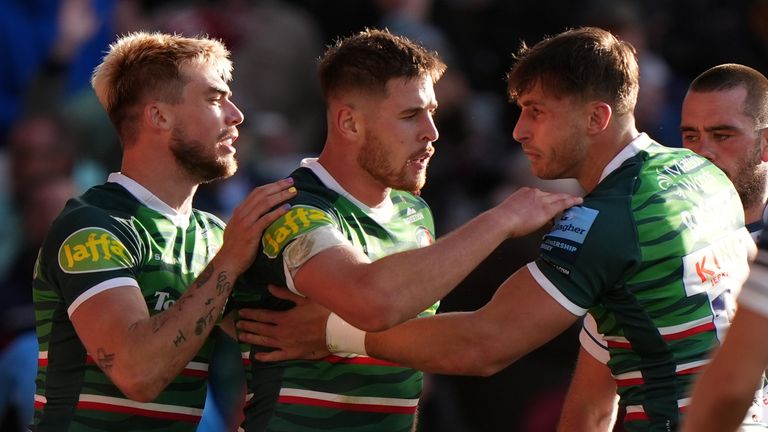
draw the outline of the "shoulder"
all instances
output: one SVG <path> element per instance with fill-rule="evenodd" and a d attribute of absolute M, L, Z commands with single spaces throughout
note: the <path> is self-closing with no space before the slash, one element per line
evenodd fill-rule
<path fill-rule="evenodd" d="M 58 217 L 54 220 L 41 250 L 42 257 L 48 260 L 58 260 L 64 270 L 73 269 L 78 266 L 99 266 L 102 261 L 93 259 L 96 251 L 103 251 L 103 255 L 113 255 L 129 262 L 134 261 L 129 257 L 138 251 L 139 235 L 124 212 L 102 206 L 89 199 L 93 189 L 82 195 L 69 201 Z"/>
<path fill-rule="evenodd" d="M 338 227 L 338 223 L 333 214 L 324 209 L 304 204 L 293 204 L 291 208 L 284 214 L 270 225 L 265 231 L 262 238 L 262 245 L 265 255 L 271 258 L 276 257 L 284 247 L 299 236 L 315 230 L 320 227 L 327 226 Z"/>

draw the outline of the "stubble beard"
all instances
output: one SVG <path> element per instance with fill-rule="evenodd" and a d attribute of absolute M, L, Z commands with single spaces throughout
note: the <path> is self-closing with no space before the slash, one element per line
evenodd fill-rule
<path fill-rule="evenodd" d="M 763 203 L 766 190 L 766 180 L 768 177 L 768 169 L 762 163 L 760 152 L 759 142 L 756 142 L 753 151 L 737 164 L 732 173 L 727 173 L 738 193 L 742 202 L 743 208 L 748 209 Z"/>
<path fill-rule="evenodd" d="M 229 155 L 225 156 L 218 156 L 216 153 L 217 143 L 207 144 L 200 141 L 187 138 L 183 130 L 177 127 L 173 129 L 171 136 L 171 142 L 170 149 L 180 167 L 192 178 L 201 183 L 207 183 L 217 179 L 227 178 L 233 175 L 237 169 L 237 162 L 235 158 Z M 222 133 L 221 139 L 227 134 Z"/>
<path fill-rule="evenodd" d="M 426 170 L 421 170 L 417 176 L 408 175 L 407 164 L 400 168 L 399 170 L 392 166 L 380 139 L 370 131 L 366 131 L 366 138 L 357 159 L 358 164 L 374 179 L 387 187 L 398 190 L 410 191 L 415 194 L 419 194 L 426 181 Z"/>
<path fill-rule="evenodd" d="M 588 145 L 582 139 L 582 133 L 574 128 L 569 135 L 561 139 L 562 144 L 552 152 L 547 160 L 539 160 L 542 169 L 537 174 L 534 169 L 534 175 L 543 180 L 555 180 L 569 178 L 577 178 L 579 168 L 582 164 L 587 156 Z"/>

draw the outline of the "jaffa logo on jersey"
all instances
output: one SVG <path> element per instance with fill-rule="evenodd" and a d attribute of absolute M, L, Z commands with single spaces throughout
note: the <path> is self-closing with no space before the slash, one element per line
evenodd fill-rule
<path fill-rule="evenodd" d="M 333 224 L 333 222 L 326 213 L 318 209 L 306 206 L 297 205 L 293 207 L 286 213 L 268 227 L 262 238 L 262 244 L 265 255 L 273 259 L 277 256 L 280 251 L 291 239 L 295 238 L 298 234 L 309 231 L 323 225 Z"/>
<path fill-rule="evenodd" d="M 96 227 L 88 227 L 76 231 L 67 237 L 59 248 L 58 257 L 59 266 L 65 273 L 84 273 L 105 271 L 128 267 L 131 261 L 123 244 L 116 236 L 104 228 Z"/>

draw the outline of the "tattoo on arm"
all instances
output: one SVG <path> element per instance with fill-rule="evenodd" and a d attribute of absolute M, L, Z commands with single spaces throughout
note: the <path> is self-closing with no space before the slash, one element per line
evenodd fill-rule
<path fill-rule="evenodd" d="M 178 335 L 174 341 L 174 345 L 177 347 L 179 346 L 186 341 L 186 337 L 182 331 L 180 329 L 178 332 Z"/>
<path fill-rule="evenodd" d="M 218 295 L 226 294 L 228 295 L 230 291 L 232 285 L 227 276 L 227 272 L 221 272 L 217 277 L 217 289 Z"/>
<path fill-rule="evenodd" d="M 214 308 L 211 308 L 206 315 L 198 319 L 196 323 L 195 332 L 196 335 L 201 335 L 207 325 L 211 324 L 214 320 L 213 314 Z"/>
<path fill-rule="evenodd" d="M 195 287 L 199 289 L 206 283 L 210 280 L 214 272 L 214 264 L 210 263 L 198 276 L 194 284 Z"/>
<path fill-rule="evenodd" d="M 98 366 L 106 373 L 110 372 L 113 365 L 115 354 L 113 353 L 108 353 L 102 348 L 98 348 L 96 355 L 96 361 Z"/>
<path fill-rule="evenodd" d="M 160 313 L 152 316 L 151 318 L 152 332 L 157 333 L 164 325 L 169 319 L 168 315 L 164 313 Z"/>

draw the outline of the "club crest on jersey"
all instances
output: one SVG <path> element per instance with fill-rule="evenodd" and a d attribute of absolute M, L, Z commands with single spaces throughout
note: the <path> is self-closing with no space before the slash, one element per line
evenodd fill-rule
<path fill-rule="evenodd" d="M 327 214 L 319 209 L 307 206 L 296 205 L 269 226 L 262 237 L 262 246 L 265 255 L 273 259 L 278 255 L 282 248 L 298 235 L 324 225 L 333 224 L 333 222 Z"/>
<path fill-rule="evenodd" d="M 416 230 L 415 235 L 416 240 L 419 247 L 424 247 L 430 245 L 434 243 L 434 239 L 431 233 L 427 228 L 423 226 L 419 226 Z"/>
<path fill-rule="evenodd" d="M 58 257 L 59 267 L 66 273 L 85 273 L 105 271 L 128 267 L 131 260 L 122 242 L 113 234 L 105 229 L 97 227 L 89 227 L 78 230 L 67 237 L 59 248 Z"/>

